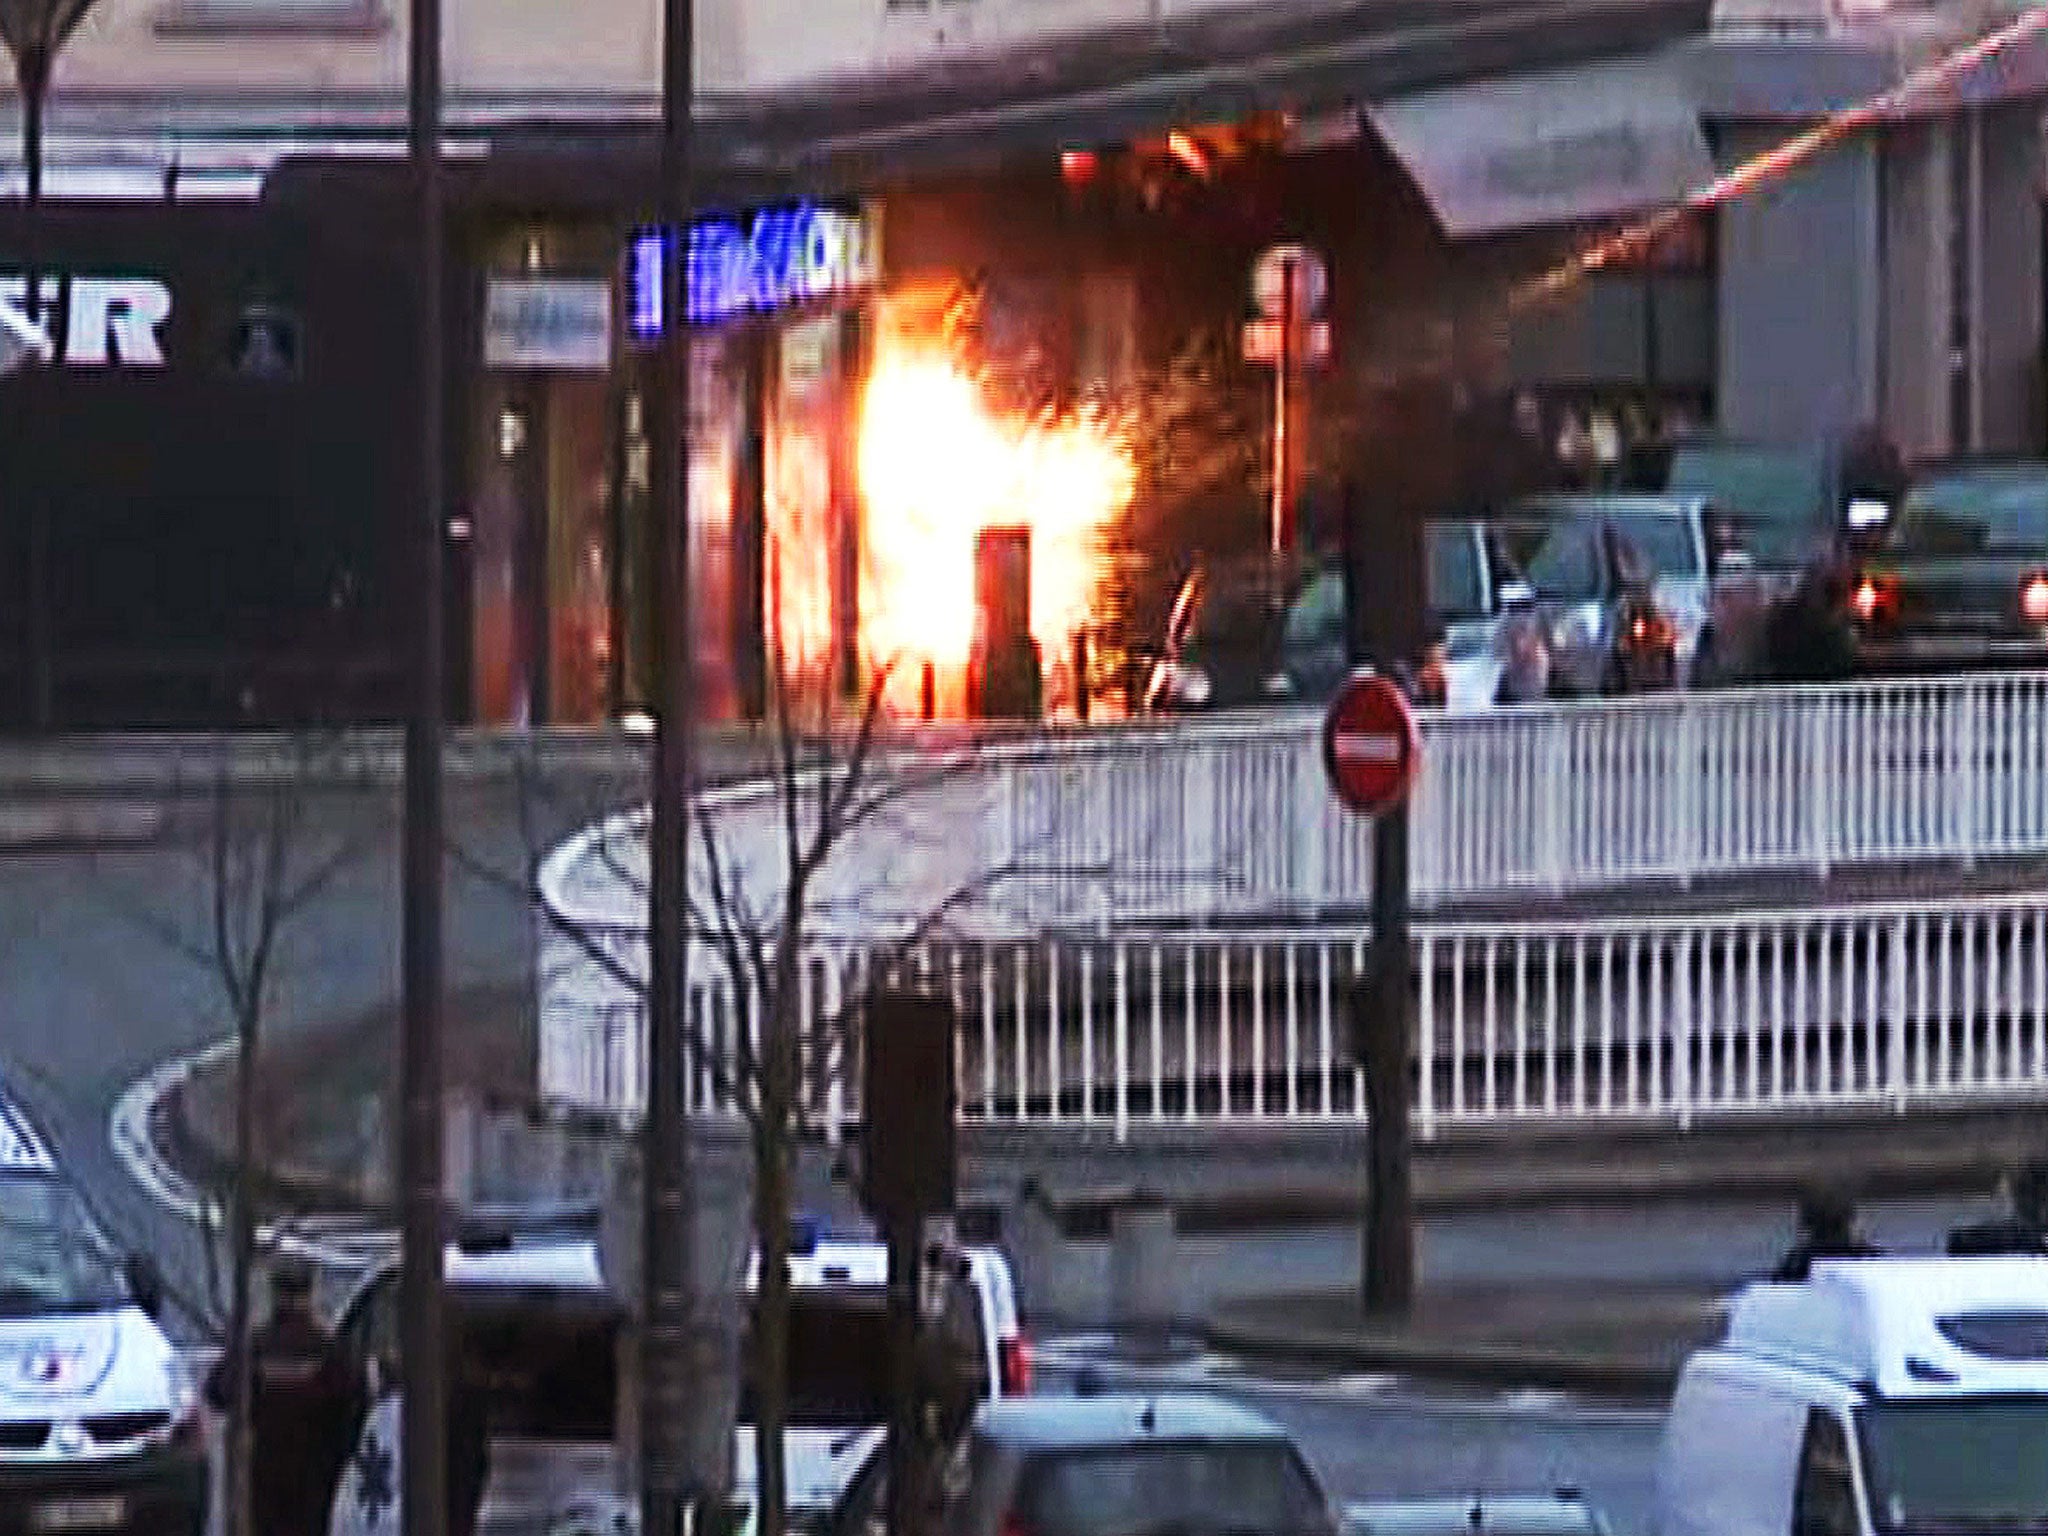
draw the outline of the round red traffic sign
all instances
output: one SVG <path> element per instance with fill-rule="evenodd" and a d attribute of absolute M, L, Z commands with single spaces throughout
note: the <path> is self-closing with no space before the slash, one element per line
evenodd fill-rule
<path fill-rule="evenodd" d="M 1404 691 L 1389 677 L 1369 671 L 1353 675 L 1340 689 L 1327 710 L 1323 734 L 1324 761 L 1336 797 L 1349 808 L 1368 816 L 1380 816 L 1401 803 L 1411 788 L 1420 764 L 1420 736 Z"/>

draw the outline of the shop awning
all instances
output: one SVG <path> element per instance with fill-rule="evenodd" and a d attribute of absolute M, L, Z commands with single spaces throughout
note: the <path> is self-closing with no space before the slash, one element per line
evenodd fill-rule
<path fill-rule="evenodd" d="M 1611 217 L 1673 202 L 1712 179 L 1714 169 L 1696 109 L 1677 69 L 1662 57 L 1584 63 L 1574 67 L 1474 82 L 1402 97 L 1371 108 L 1370 119 L 1419 186 L 1447 236 L 1465 238 Z"/>
<path fill-rule="evenodd" d="M 933 63 L 852 89 L 807 92 L 801 105 L 756 102 L 698 130 L 706 160 L 736 171 L 769 170 L 812 189 L 869 184 L 893 174 L 980 170 L 1016 156 L 1120 141 L 1177 125 L 1230 121 L 1262 110 L 1333 111 L 1424 89 L 1597 58 L 1643 53 L 1708 30 L 1712 0 L 1300 0 L 1284 5 L 1191 8 L 1187 16 L 1146 29 L 975 61 Z"/>

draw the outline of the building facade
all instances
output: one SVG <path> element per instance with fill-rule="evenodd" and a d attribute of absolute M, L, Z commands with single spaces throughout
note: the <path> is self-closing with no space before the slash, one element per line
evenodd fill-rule
<path fill-rule="evenodd" d="M 2048 69 L 2033 41 L 1899 103 L 1855 135 L 1675 222 L 1657 243 L 1587 270 L 1576 258 L 1619 225 L 1682 200 L 2000 23 L 1991 13 L 1766 16 L 1676 3 L 1561 20 L 1554 6 L 1453 6 L 1424 42 L 1384 0 L 1297 7 L 1093 0 L 813 5 L 700 3 L 704 216 L 693 239 L 692 630 L 701 693 L 715 714 L 758 709 L 775 640 L 850 677 L 894 616 L 874 600 L 869 568 L 884 541 L 863 495 L 859 406 L 879 350 L 969 309 L 977 378 L 1017 423 L 1070 419 L 1103 402 L 1158 411 L 1158 386 L 1204 339 L 1222 378 L 1209 405 L 1235 421 L 1234 459 L 1204 468 L 1212 518 L 1260 527 L 1268 374 L 1238 351 L 1253 263 L 1275 241 L 1306 241 L 1328 261 L 1330 359 L 1306 380 L 1304 523 L 1316 523 L 1315 476 L 1340 479 L 1385 380 L 1434 369 L 1460 387 L 1533 391 L 1557 414 L 1628 407 L 1749 437 L 1802 438 L 1878 421 L 1910 452 L 2041 448 L 2041 100 Z M 55 679 L 55 720 L 77 724 L 388 717 L 398 709 L 416 431 L 402 142 L 403 9 L 375 0 L 104 0 L 59 69 L 44 224 L 0 213 L 0 244 L 56 277 L 63 360 L 9 390 L 1 561 L 0 722 L 31 718 L 39 667 Z M 648 657 L 646 426 L 641 400 L 659 7 L 457 0 L 448 25 L 452 185 L 447 471 L 452 714 L 523 724 L 606 719 L 645 700 Z M 1149 525 L 1140 494 L 1128 521 L 1168 565 L 1185 530 Z"/>

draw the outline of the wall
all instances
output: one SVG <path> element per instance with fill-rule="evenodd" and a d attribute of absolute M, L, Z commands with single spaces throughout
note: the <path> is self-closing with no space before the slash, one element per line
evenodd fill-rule
<path fill-rule="evenodd" d="M 1719 216 L 1720 425 L 1736 436 L 1775 441 L 1803 441 L 1875 419 L 1878 403 L 1879 273 L 1877 148 L 1865 139 L 1831 151 L 1783 179 L 1727 204 Z M 1722 135 L 1722 159 L 1735 163 L 1784 139 L 1782 126 L 1730 125 Z"/>
<path fill-rule="evenodd" d="M 1127 30 L 1236 10 L 1259 11 L 1268 22 L 1277 5 L 1253 6 L 1246 0 L 699 0 L 696 15 L 699 89 L 722 94 L 767 91 L 1113 30 Z M 103 0 L 59 65 L 59 90 L 246 93 L 255 86 L 296 93 L 399 92 L 404 78 L 406 8 L 402 0 Z M 449 0 L 446 11 L 447 75 L 452 91 L 490 94 L 518 90 L 651 97 L 659 78 L 660 5 L 654 0 Z"/>

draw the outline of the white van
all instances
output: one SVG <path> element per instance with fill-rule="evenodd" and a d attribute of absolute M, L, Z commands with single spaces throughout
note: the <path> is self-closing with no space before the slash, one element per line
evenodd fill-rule
<path fill-rule="evenodd" d="M 1659 1536 L 1909 1536 L 1915 1532 L 2038 1531 L 2048 1526 L 2048 1257 L 1944 1258 L 1820 1260 L 1802 1284 L 1751 1284 L 1734 1302 L 1725 1339 L 1688 1359 L 1669 1411 L 1659 1457 L 1656 1500 Z"/>
<path fill-rule="evenodd" d="M 801 1520 L 817 1518 L 833 1506 L 884 1434 L 892 1394 L 888 1363 L 887 1246 L 871 1236 L 829 1236 L 800 1219 L 792 1241 L 788 1413 L 785 1434 L 786 1495 L 791 1514 Z M 1021 1395 L 1030 1390 L 1030 1353 L 1020 1320 L 1012 1274 L 1006 1257 L 995 1248 L 934 1248 L 928 1251 L 921 1287 L 927 1326 L 939 1330 L 965 1360 L 976 1362 L 974 1391 L 982 1399 Z M 742 1385 L 735 1450 L 735 1488 L 741 1501 L 751 1506 L 757 1471 L 751 1393 Z M 746 1281 L 749 1296 L 757 1285 L 757 1259 L 750 1261 Z"/>
<path fill-rule="evenodd" d="M 160 1287 L 145 1261 L 117 1259 L 79 1195 L 57 1168 L 46 1145 L 15 1107 L 0 1096 L 0 1530 L 162 1533 L 166 1536 L 199 1536 L 207 1516 L 208 1464 L 196 1385 L 154 1316 L 161 1304 Z"/>
<path fill-rule="evenodd" d="M 486 1390 L 490 1451 L 479 1519 L 480 1533 L 533 1532 L 560 1520 L 622 1482 L 615 1435 L 617 1336 L 626 1314 L 601 1274 L 596 1244 L 587 1238 L 540 1235 L 449 1246 L 444 1260 L 447 1324 Z M 361 1279 L 345 1299 L 336 1328 L 337 1346 L 362 1374 L 371 1395 L 330 1511 L 329 1536 L 391 1536 L 401 1522 L 397 1472 L 402 1426 L 400 1264 L 392 1257 Z"/>

